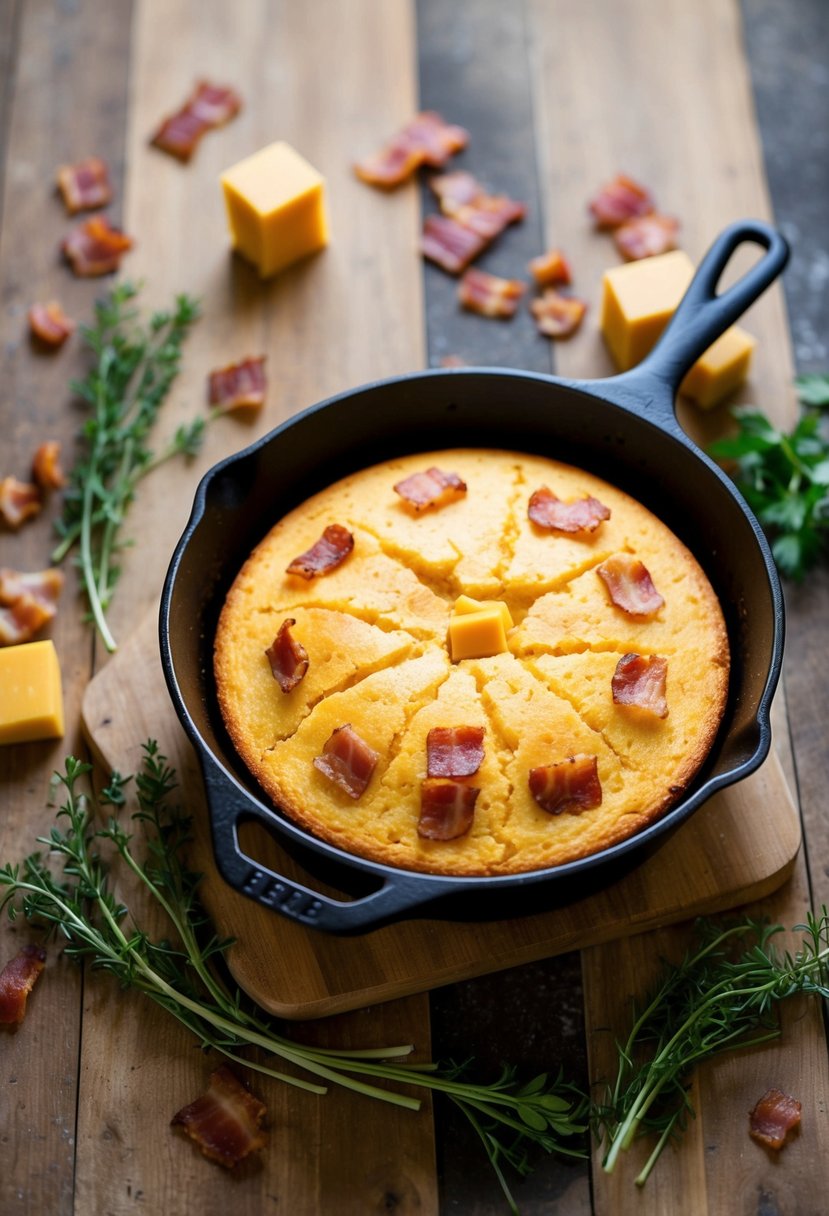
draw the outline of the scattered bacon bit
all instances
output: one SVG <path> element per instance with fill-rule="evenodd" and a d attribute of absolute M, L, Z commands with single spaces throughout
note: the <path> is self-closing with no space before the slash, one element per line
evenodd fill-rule
<path fill-rule="evenodd" d="M 0 479 L 0 517 L 9 528 L 17 529 L 27 519 L 39 514 L 42 504 L 42 498 L 40 490 L 36 484 L 22 482 L 13 476 Z"/>
<path fill-rule="evenodd" d="M 323 754 L 312 761 L 316 769 L 337 785 L 350 797 L 355 800 L 359 799 L 367 787 L 380 756 L 353 729 L 349 723 L 335 729 L 323 747 Z"/>
<path fill-rule="evenodd" d="M 273 676 L 278 682 L 283 693 L 291 692 L 301 681 L 307 672 L 309 665 L 308 655 L 303 645 L 291 634 L 291 627 L 296 624 L 295 618 L 287 618 L 280 626 L 273 643 L 265 652 L 270 664 Z"/>
<path fill-rule="evenodd" d="M 544 254 L 532 259 L 528 265 L 528 269 L 539 287 L 558 285 L 569 285 L 572 281 L 572 272 L 569 262 L 559 249 L 553 249 Z"/>
<path fill-rule="evenodd" d="M 57 184 L 67 210 L 70 214 L 106 206 L 111 202 L 113 195 L 106 163 L 98 157 L 90 157 L 74 164 L 60 166 L 57 173 Z"/>
<path fill-rule="evenodd" d="M 32 473 L 35 483 L 44 490 L 59 489 L 65 484 L 65 478 L 59 464 L 61 444 L 57 441 L 45 441 L 39 445 L 33 458 Z"/>
<path fill-rule="evenodd" d="M 614 242 L 620 254 L 628 261 L 640 260 L 647 257 L 660 255 L 676 248 L 679 228 L 679 221 L 672 217 L 654 213 L 629 220 L 616 229 L 613 234 Z"/>
<path fill-rule="evenodd" d="M 111 226 L 103 215 L 94 215 L 72 230 L 62 243 L 61 249 L 78 277 L 98 277 L 118 270 L 123 254 L 134 246 L 133 239 Z"/>
<path fill-rule="evenodd" d="M 466 271 L 458 286 L 458 298 L 463 307 L 484 316 L 502 318 L 513 317 L 526 286 L 520 281 L 501 278 L 473 268 Z"/>
<path fill-rule="evenodd" d="M 606 584 L 612 602 L 628 614 L 636 616 L 653 616 L 664 604 L 664 599 L 655 588 L 650 573 L 640 560 L 627 553 L 618 553 L 612 555 L 597 567 L 597 573 Z"/>
<path fill-rule="evenodd" d="M 198 81 L 194 91 L 180 110 L 164 120 L 150 140 L 151 144 L 184 162 L 189 161 L 203 135 L 209 130 L 223 126 L 237 114 L 243 104 L 240 95 L 231 87 L 213 85 L 206 81 Z"/>
<path fill-rule="evenodd" d="M 526 205 L 503 195 L 490 195 L 470 173 L 460 171 L 431 178 L 429 184 L 438 199 L 443 213 L 490 241 L 500 234 L 509 224 L 522 220 L 526 214 Z"/>
<path fill-rule="evenodd" d="M 553 288 L 547 288 L 541 297 L 530 301 L 530 310 L 534 317 L 538 331 L 546 336 L 558 339 L 570 337 L 578 330 L 586 313 L 587 303 L 578 297 L 565 295 Z"/>
<path fill-rule="evenodd" d="M 612 229 L 635 217 L 649 214 L 655 210 L 654 201 L 649 191 L 625 174 L 618 174 L 613 180 L 605 184 L 587 205 L 594 218 L 596 226 L 601 229 Z"/>
<path fill-rule="evenodd" d="M 366 158 L 354 165 L 355 175 L 369 184 L 387 189 L 393 188 L 404 182 L 422 165 L 442 168 L 451 156 L 466 146 L 469 136 L 464 128 L 446 123 L 437 112 L 428 111 L 420 113 L 400 130 L 380 152 Z"/>
<path fill-rule="evenodd" d="M 668 717 L 668 707 L 666 697 L 667 659 L 654 655 L 644 656 L 634 653 L 628 653 L 619 660 L 612 681 L 612 694 L 614 703 L 639 708 L 661 718 Z"/>
<path fill-rule="evenodd" d="M 597 769 L 597 757 L 584 754 L 578 754 L 558 763 L 534 768 L 529 772 L 529 787 L 534 800 L 549 814 L 559 814 L 566 810 L 574 814 L 600 806 L 602 802 L 602 790 Z"/>
<path fill-rule="evenodd" d="M 469 831 L 473 822 L 475 804 L 480 790 L 457 781 L 430 777 L 421 783 L 421 808 L 417 831 L 420 836 L 427 839 L 445 841 L 461 837 Z"/>
<path fill-rule="evenodd" d="M 587 496 L 567 502 L 560 500 L 548 487 L 544 486 L 533 493 L 529 501 L 528 518 L 539 527 L 568 533 L 593 532 L 604 521 L 610 518 L 611 510 L 593 496 Z"/>
<path fill-rule="evenodd" d="M 11 645 L 29 641 L 40 629 L 55 616 L 58 599 L 64 582 L 63 574 L 58 569 L 50 569 L 40 572 L 23 574 L 10 569 L 0 569 L 0 645 Z"/>
<path fill-rule="evenodd" d="M 28 318 L 31 332 L 40 342 L 53 349 L 61 346 L 75 329 L 75 323 L 66 316 L 60 303 L 56 301 L 51 301 L 45 304 L 36 303 L 31 306 L 28 312 Z"/>
<path fill-rule="evenodd" d="M 474 202 L 483 192 L 481 185 L 471 173 L 461 170 L 434 176 L 429 181 L 430 187 L 438 199 L 442 211 L 445 215 L 453 216 L 464 207 Z"/>
<path fill-rule="evenodd" d="M 46 952 L 41 948 L 28 944 L 20 950 L 16 956 L 7 963 L 0 974 L 0 1025 L 15 1026 L 20 1025 L 24 1020 L 28 996 L 45 966 Z"/>
<path fill-rule="evenodd" d="M 397 483 L 393 487 L 394 491 L 412 507 L 415 513 L 419 514 L 429 507 L 440 508 L 463 497 L 467 492 L 467 485 L 457 474 L 444 472 L 435 466 L 425 471 L 413 474 Z"/>
<path fill-rule="evenodd" d="M 327 573 L 341 565 L 355 546 L 353 535 L 345 528 L 337 523 L 326 527 L 321 538 L 308 550 L 294 559 L 286 569 L 286 573 L 296 575 L 309 580 L 318 575 Z"/>
<path fill-rule="evenodd" d="M 475 774 L 483 761 L 485 752 L 483 742 L 485 731 L 484 727 L 460 726 L 458 727 L 438 727 L 430 729 L 427 736 L 427 773 L 429 778 L 465 778 Z"/>
<path fill-rule="evenodd" d="M 750 1113 L 750 1133 L 751 1137 L 768 1148 L 779 1150 L 787 1143 L 789 1136 L 800 1127 L 802 1103 L 776 1088 L 770 1088 L 758 1101 Z"/>
<path fill-rule="evenodd" d="M 258 408 L 264 404 L 267 385 L 264 367 L 265 357 L 249 357 L 238 363 L 229 365 L 209 373 L 208 382 L 208 399 L 211 406 L 220 408 L 226 412 L 245 407 Z"/>
<path fill-rule="evenodd" d="M 460 274 L 486 247 L 489 241 L 483 236 L 452 218 L 438 215 L 428 215 L 425 220 L 420 246 L 423 255 L 451 274 Z"/>
<path fill-rule="evenodd" d="M 181 1126 L 187 1136 L 196 1143 L 203 1155 L 227 1168 L 235 1166 L 252 1152 L 259 1150 L 267 1143 L 267 1137 L 261 1126 L 267 1112 L 265 1105 L 239 1080 L 228 1066 L 223 1064 L 211 1073 L 207 1092 L 177 1112 L 171 1120 L 171 1126 Z"/>

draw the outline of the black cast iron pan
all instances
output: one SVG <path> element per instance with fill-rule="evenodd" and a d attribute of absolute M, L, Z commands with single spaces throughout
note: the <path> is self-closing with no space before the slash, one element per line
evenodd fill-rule
<path fill-rule="evenodd" d="M 784 624 L 781 590 L 771 554 L 755 518 L 729 480 L 685 435 L 673 414 L 676 389 L 689 367 L 773 281 L 788 260 L 788 246 L 775 230 L 762 222 L 734 223 L 715 240 L 657 348 L 632 372 L 587 383 L 497 368 L 426 371 L 363 386 L 308 409 L 206 474 L 198 489 L 190 521 L 172 559 L 163 592 L 159 627 L 163 665 L 173 703 L 200 756 L 209 804 L 216 861 L 223 878 L 236 890 L 298 922 L 334 933 L 360 932 L 412 915 L 498 918 L 561 904 L 602 887 L 643 859 L 715 791 L 748 775 L 760 765 L 770 746 L 769 708 L 782 660 Z M 541 454 L 588 469 L 631 493 L 665 521 L 696 555 L 723 603 L 732 651 L 730 690 L 724 722 L 705 765 L 680 801 L 651 827 L 601 853 L 554 868 L 499 877 L 449 877 L 402 870 L 354 857 L 306 833 L 272 806 L 237 757 L 220 719 L 212 676 L 212 648 L 218 614 L 231 583 L 253 547 L 280 517 L 311 495 L 349 473 L 395 455 L 459 446 L 486 446 Z M 239 826 L 255 819 L 311 874 L 310 885 L 286 878 L 247 856 L 240 843 Z M 734 286 L 717 296 L 716 287 L 733 252 L 746 241 L 761 246 L 766 252 Z M 312 889 L 314 880 L 332 883 L 347 896 L 340 900 Z"/>

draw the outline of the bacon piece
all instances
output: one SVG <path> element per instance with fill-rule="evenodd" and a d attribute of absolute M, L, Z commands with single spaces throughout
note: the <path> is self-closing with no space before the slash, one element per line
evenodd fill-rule
<path fill-rule="evenodd" d="M 111 202 L 113 195 L 106 163 L 98 157 L 90 157 L 74 164 L 60 166 L 57 173 L 57 184 L 67 210 L 70 214 L 106 206 Z"/>
<path fill-rule="evenodd" d="M 28 319 L 32 334 L 43 344 L 54 349 L 60 347 L 72 333 L 75 328 L 75 323 L 66 316 L 60 303 L 53 300 L 45 304 L 36 303 L 31 306 L 28 312 Z"/>
<path fill-rule="evenodd" d="M 453 218 L 437 215 L 428 215 L 425 221 L 420 246 L 423 255 L 451 274 L 460 274 L 486 247 L 489 242 L 486 238 Z"/>
<path fill-rule="evenodd" d="M 7 963 L 0 974 L 0 1025 L 17 1026 L 24 1021 L 28 996 L 45 967 L 46 951 L 30 944 L 20 950 L 16 956 Z"/>
<path fill-rule="evenodd" d="M 179 111 L 165 119 L 150 140 L 151 144 L 184 162 L 189 161 L 203 135 L 209 130 L 225 125 L 239 112 L 242 102 L 240 95 L 231 87 L 214 85 L 206 81 L 198 81 L 194 91 Z"/>
<path fill-rule="evenodd" d="M 752 1138 L 769 1148 L 779 1150 L 786 1144 L 789 1136 L 800 1127 L 802 1104 L 791 1096 L 776 1088 L 770 1088 L 758 1101 L 750 1113 L 750 1134 Z"/>
<path fill-rule="evenodd" d="M 611 181 L 605 184 L 588 204 L 597 228 L 602 229 L 612 229 L 635 217 L 649 214 L 655 210 L 654 200 L 648 190 L 626 175 L 620 173 Z"/>
<path fill-rule="evenodd" d="M 417 829 L 419 835 L 426 839 L 444 841 L 455 839 L 467 834 L 473 823 L 475 803 L 480 792 L 478 788 L 453 780 L 436 777 L 423 780 L 421 787 L 421 809 Z"/>
<path fill-rule="evenodd" d="M 427 111 L 419 114 L 398 132 L 379 152 L 354 164 L 355 175 L 369 184 L 387 189 L 393 188 L 405 182 L 422 164 L 437 168 L 443 167 L 451 156 L 466 146 L 469 136 L 464 128 L 446 123 L 437 112 Z"/>
<path fill-rule="evenodd" d="M 655 588 L 650 573 L 640 560 L 627 553 L 618 553 L 612 555 L 597 567 L 597 573 L 606 585 L 611 599 L 614 604 L 630 615 L 647 617 L 655 614 L 664 604 L 664 599 Z"/>
<path fill-rule="evenodd" d="M 472 776 L 478 771 L 484 758 L 485 750 L 483 744 L 485 727 L 467 726 L 458 727 L 438 727 L 430 729 L 427 736 L 427 773 L 429 778 L 463 778 Z"/>
<path fill-rule="evenodd" d="M 489 195 L 473 175 L 459 171 L 431 178 L 429 184 L 439 201 L 442 212 L 490 241 L 500 234 L 509 224 L 522 220 L 526 214 L 526 205 L 511 199 L 505 195 Z"/>
<path fill-rule="evenodd" d="M 438 200 L 441 210 L 445 215 L 453 216 L 464 207 L 472 203 L 484 193 L 479 182 L 471 173 L 461 170 L 434 176 L 429 181 L 429 185 Z"/>
<path fill-rule="evenodd" d="M 457 474 L 444 472 L 436 467 L 432 467 L 423 472 L 415 473 L 397 483 L 393 487 L 394 491 L 408 503 L 417 515 L 429 507 L 439 508 L 457 500 L 467 494 L 467 485 Z"/>
<path fill-rule="evenodd" d="M 335 729 L 323 747 L 323 754 L 312 761 L 316 769 L 337 785 L 350 797 L 355 800 L 359 799 L 367 787 L 380 756 L 353 729 L 349 723 Z"/>
<path fill-rule="evenodd" d="M 530 310 L 534 317 L 538 331 L 546 336 L 558 339 L 570 337 L 578 330 L 586 313 L 587 303 L 578 297 L 565 295 L 553 288 L 547 288 L 541 297 L 530 301 Z"/>
<path fill-rule="evenodd" d="M 562 501 L 545 486 L 533 493 L 529 501 L 528 518 L 539 527 L 569 533 L 592 532 L 611 515 L 610 509 L 594 497 L 588 496 L 568 502 Z"/>
<path fill-rule="evenodd" d="M 463 307 L 480 315 L 498 318 L 508 318 L 514 315 L 521 297 L 526 289 L 521 281 L 504 279 L 472 268 L 465 272 L 458 288 L 458 298 Z"/>
<path fill-rule="evenodd" d="M 171 1120 L 171 1126 L 181 1126 L 187 1136 L 195 1142 L 203 1155 L 227 1168 L 235 1166 L 252 1152 L 259 1150 L 267 1143 L 267 1134 L 260 1128 L 267 1112 L 265 1105 L 239 1080 L 228 1066 L 223 1064 L 211 1073 L 207 1092 L 177 1112 Z"/>
<path fill-rule="evenodd" d="M 29 641 L 47 623 L 54 617 L 64 578 L 58 569 L 50 569 L 35 573 L 20 573 L 10 569 L 0 569 L 0 645 L 10 645 Z"/>
<path fill-rule="evenodd" d="M 345 528 L 337 523 L 326 527 L 321 538 L 308 550 L 294 559 L 286 569 L 286 573 L 296 575 L 309 580 L 319 575 L 327 573 L 341 565 L 355 546 L 353 535 Z"/>
<path fill-rule="evenodd" d="M 654 213 L 629 220 L 615 230 L 613 236 L 614 242 L 620 254 L 628 261 L 640 260 L 647 257 L 660 255 L 676 248 L 679 228 L 679 221 L 672 217 Z"/>
<path fill-rule="evenodd" d="M 619 660 L 612 681 L 612 695 L 614 703 L 639 708 L 660 718 L 668 717 L 668 707 L 666 697 L 667 659 L 653 655 L 645 657 L 636 653 L 628 653 Z"/>
<path fill-rule="evenodd" d="M 8 527 L 16 530 L 25 520 L 38 514 L 42 505 L 42 498 L 40 490 L 36 484 L 22 482 L 13 476 L 0 479 L 0 516 Z"/>
<path fill-rule="evenodd" d="M 45 441 L 38 446 L 33 457 L 32 472 L 35 483 L 43 490 L 57 489 L 62 487 L 66 481 L 59 464 L 61 444 L 57 441 Z"/>
<path fill-rule="evenodd" d="M 265 652 L 270 664 L 273 676 L 278 682 L 283 693 L 291 692 L 303 679 L 309 667 L 309 661 L 306 649 L 291 633 L 291 627 L 296 624 L 295 618 L 287 618 L 280 626 L 273 643 Z"/>
<path fill-rule="evenodd" d="M 558 285 L 569 285 L 572 281 L 572 272 L 569 262 L 559 249 L 552 249 L 544 254 L 532 259 L 528 265 L 528 269 L 539 287 Z"/>
<path fill-rule="evenodd" d="M 238 363 L 229 365 L 209 373 L 208 382 L 208 399 L 211 406 L 220 408 L 224 412 L 230 412 L 236 409 L 245 407 L 258 408 L 264 404 L 267 385 L 264 367 L 265 357 L 249 357 Z"/>
<path fill-rule="evenodd" d="M 134 241 L 121 231 L 112 227 L 103 215 L 96 215 L 91 217 L 70 232 L 63 242 L 61 247 L 75 274 L 80 277 L 98 277 L 118 270 L 123 254 L 133 247 Z"/>
<path fill-rule="evenodd" d="M 560 762 L 534 768 L 529 772 L 529 787 L 534 800 L 549 814 L 559 814 L 566 810 L 574 814 L 600 806 L 602 802 L 602 789 L 597 770 L 597 757 L 584 754 L 577 754 Z"/>

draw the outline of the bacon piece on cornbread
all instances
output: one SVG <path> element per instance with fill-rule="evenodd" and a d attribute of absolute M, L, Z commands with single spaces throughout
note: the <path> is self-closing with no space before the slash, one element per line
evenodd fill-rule
<path fill-rule="evenodd" d="M 436 727 L 429 730 L 427 737 L 427 773 L 429 778 L 465 778 L 475 774 L 483 761 L 485 752 L 483 744 L 485 731 L 484 727 L 470 726 Z"/>
<path fill-rule="evenodd" d="M 530 792 L 537 803 L 550 814 L 559 814 L 565 811 L 576 814 L 600 806 L 602 802 L 602 789 L 598 775 L 597 756 L 578 754 L 556 763 L 534 768 L 529 773 Z"/>
<path fill-rule="evenodd" d="M 655 655 L 645 656 L 632 652 L 623 656 L 618 663 L 612 681 L 612 695 L 614 703 L 637 708 L 661 718 L 667 717 L 668 711 L 666 696 L 667 670 L 667 659 Z"/>
<path fill-rule="evenodd" d="M 24 1021 L 28 997 L 45 966 L 46 952 L 41 948 L 28 944 L 20 950 L 17 955 L 8 962 L 0 973 L 0 1025 L 17 1026 Z"/>
<path fill-rule="evenodd" d="M 323 755 L 314 758 L 313 765 L 326 777 L 337 785 L 350 797 L 355 800 L 359 799 L 367 787 L 376 766 L 379 756 L 353 729 L 349 723 L 335 729 L 323 747 Z"/>
<path fill-rule="evenodd" d="M 281 624 L 272 644 L 265 652 L 270 664 L 272 673 L 284 694 L 290 692 L 300 683 L 308 671 L 309 659 L 305 647 L 293 635 L 290 628 L 296 624 L 296 618 L 286 618 Z"/>
<path fill-rule="evenodd" d="M 418 834 L 425 839 L 444 841 L 456 839 L 468 833 L 473 823 L 475 805 L 480 789 L 455 780 L 430 777 L 423 781 L 421 788 L 421 810 L 417 828 Z"/>
<path fill-rule="evenodd" d="M 267 1136 L 261 1125 L 267 1113 L 266 1107 L 235 1075 L 227 1065 L 222 1065 L 211 1073 L 207 1092 L 177 1112 L 171 1121 L 171 1125 L 182 1127 L 186 1135 L 194 1141 L 203 1155 L 227 1168 L 234 1167 L 251 1153 L 262 1148 L 267 1142 Z"/>
<path fill-rule="evenodd" d="M 319 575 L 327 573 L 341 565 L 354 548 L 353 534 L 340 524 L 333 524 L 326 527 L 320 539 L 308 550 L 291 561 L 285 572 L 310 580 Z"/>
<path fill-rule="evenodd" d="M 457 474 L 444 472 L 436 467 L 431 467 L 425 471 L 411 475 L 394 485 L 393 490 L 410 505 L 417 515 L 429 507 L 439 508 L 457 500 L 467 493 L 467 485 Z"/>
<path fill-rule="evenodd" d="M 451 156 L 465 147 L 469 138 L 468 132 L 461 127 L 446 123 L 438 112 L 428 111 L 419 114 L 407 124 L 377 153 L 365 158 L 354 165 L 354 171 L 359 178 L 369 184 L 386 189 L 394 188 L 410 178 L 422 164 L 441 169 Z"/>
<path fill-rule="evenodd" d="M 641 561 L 629 553 L 617 553 L 612 555 L 597 567 L 597 573 L 604 581 L 613 604 L 630 615 L 646 617 L 654 615 L 666 602 L 656 589 L 649 572 Z"/>
<path fill-rule="evenodd" d="M 533 523 L 542 528 L 569 533 L 592 532 L 604 521 L 610 518 L 611 510 L 594 497 L 589 495 L 567 502 L 560 500 L 547 486 L 543 486 L 533 493 L 529 501 L 528 516 Z"/>

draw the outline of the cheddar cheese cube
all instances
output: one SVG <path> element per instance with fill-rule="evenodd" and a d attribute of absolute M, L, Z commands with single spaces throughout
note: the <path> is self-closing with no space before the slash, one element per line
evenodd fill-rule
<path fill-rule="evenodd" d="M 466 595 L 461 595 L 456 600 L 453 607 L 453 614 L 466 615 L 479 612 L 490 607 L 496 607 L 500 609 L 504 624 L 505 631 L 512 628 L 514 623 L 509 609 L 505 601 L 482 601 Z"/>
<path fill-rule="evenodd" d="M 707 409 L 716 405 L 742 384 L 747 377 L 756 341 L 750 334 L 734 325 L 720 337 L 693 366 L 680 385 L 680 392 L 692 399 L 701 408 Z"/>
<path fill-rule="evenodd" d="M 0 744 L 14 743 L 62 737 L 64 732 L 64 716 L 60 666 L 53 642 L 48 640 L 34 642 L 0 648 Z"/>
<path fill-rule="evenodd" d="M 618 369 L 622 371 L 628 370 L 642 360 L 654 346 L 677 307 L 693 277 L 694 267 L 688 255 L 679 249 L 666 254 L 614 267 L 604 273 L 600 326 L 603 336 Z"/>
<path fill-rule="evenodd" d="M 293 263 L 323 248 L 328 242 L 328 227 L 325 208 L 323 177 L 297 152 L 286 142 L 277 141 L 239 162 L 220 176 L 234 249 L 255 266 L 262 278 L 274 275 Z"/>
<path fill-rule="evenodd" d="M 467 658 L 479 658 L 488 657 L 508 651 L 504 618 L 501 608 L 497 603 L 477 611 L 455 614 L 450 617 L 448 631 L 450 658 L 455 662 Z"/>

